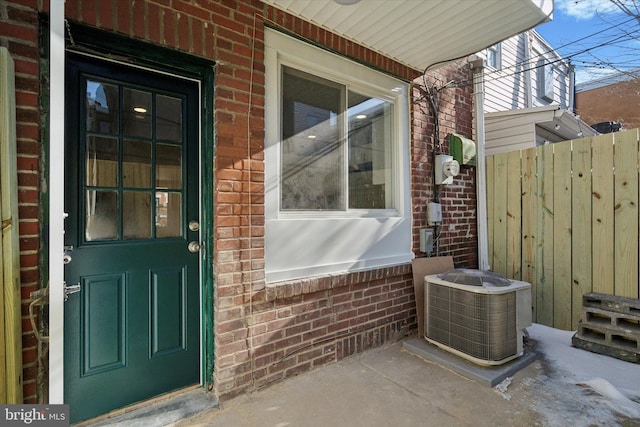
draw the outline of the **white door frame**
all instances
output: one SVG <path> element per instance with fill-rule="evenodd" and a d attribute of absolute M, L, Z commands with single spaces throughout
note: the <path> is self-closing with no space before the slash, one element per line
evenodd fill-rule
<path fill-rule="evenodd" d="M 64 206 L 64 165 L 65 81 L 65 46 L 64 31 L 65 27 L 64 0 L 50 0 L 50 81 L 49 136 L 49 238 L 49 352 L 49 404 L 64 404 L 64 265 L 62 261 L 64 250 L 64 221 L 65 217 Z"/>

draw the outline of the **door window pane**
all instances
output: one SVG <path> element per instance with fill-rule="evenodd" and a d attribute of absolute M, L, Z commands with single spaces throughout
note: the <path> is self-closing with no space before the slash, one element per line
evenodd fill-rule
<path fill-rule="evenodd" d="M 123 239 L 138 239 L 151 237 L 151 197 L 150 193 L 144 192 L 135 192 L 125 191 L 123 194 L 123 205 L 122 209 L 123 223 Z"/>
<path fill-rule="evenodd" d="M 177 237 L 182 235 L 181 229 L 182 219 L 181 210 L 182 212 L 182 197 L 180 193 L 160 192 L 156 192 L 156 237 Z"/>
<path fill-rule="evenodd" d="M 151 93 L 133 89 L 125 88 L 123 92 L 124 101 L 123 106 L 123 132 L 124 136 L 130 137 L 151 138 L 152 134 L 152 98 Z"/>
<path fill-rule="evenodd" d="M 151 148 L 151 144 L 147 142 L 125 140 L 123 143 L 123 157 L 122 161 L 123 177 L 123 186 L 133 188 L 151 188 L 151 165 L 152 159 Z"/>
<path fill-rule="evenodd" d="M 90 190 L 86 192 L 86 221 L 85 236 L 87 241 L 108 240 L 113 240 L 118 238 L 118 193 L 114 191 L 106 191 Z"/>
<path fill-rule="evenodd" d="M 118 143 L 117 139 L 111 138 L 92 136 L 87 137 L 86 160 L 86 185 L 90 186 L 113 187 L 118 185 Z"/>
<path fill-rule="evenodd" d="M 178 142 L 182 141 L 182 99 L 161 95 L 157 95 L 156 100 L 156 131 L 157 139 L 161 140 L 165 140 Z"/>
<path fill-rule="evenodd" d="M 119 95 L 118 86 L 91 80 L 87 81 L 86 104 L 86 131 L 113 134 L 118 134 L 118 115 Z"/>
<path fill-rule="evenodd" d="M 156 144 L 156 187 L 162 189 L 180 189 L 182 186 L 182 148 L 183 147 L 163 144 Z"/>
<path fill-rule="evenodd" d="M 339 210 L 345 208 L 344 185 L 344 151 L 342 141 L 342 131 L 344 87 L 330 81 L 296 70 L 284 66 L 283 71 L 282 132 L 283 136 L 282 157 L 281 206 L 283 210 L 293 209 L 300 210 Z"/>
<path fill-rule="evenodd" d="M 385 209 L 393 207 L 393 201 L 391 197 L 392 179 L 392 155 L 390 142 L 392 138 L 392 105 L 388 102 L 349 91 L 349 107 L 348 111 L 349 123 L 349 209 Z"/>
<path fill-rule="evenodd" d="M 86 195 L 85 218 L 85 237 L 87 241 L 94 241 L 178 237 L 183 235 L 184 150 L 183 137 L 184 100 L 180 97 L 157 94 L 153 92 L 102 83 L 90 80 L 87 84 L 87 121 L 84 190 Z M 107 124 L 100 125 L 96 118 L 101 118 Z M 96 135 L 107 131 L 113 135 Z"/>

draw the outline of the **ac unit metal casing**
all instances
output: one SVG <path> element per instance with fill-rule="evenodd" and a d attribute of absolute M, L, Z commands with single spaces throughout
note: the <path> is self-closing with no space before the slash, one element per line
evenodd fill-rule
<path fill-rule="evenodd" d="M 508 286 L 495 286 L 489 283 L 478 285 L 462 284 L 443 279 L 438 275 L 429 275 L 424 278 L 425 311 L 424 316 L 426 340 L 446 350 L 480 365 L 499 365 L 518 357 L 523 354 L 523 329 L 531 325 L 531 285 L 525 282 L 506 279 Z"/>

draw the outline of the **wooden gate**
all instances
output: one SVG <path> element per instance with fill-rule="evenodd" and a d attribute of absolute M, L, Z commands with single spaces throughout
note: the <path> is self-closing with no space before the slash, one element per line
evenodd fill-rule
<path fill-rule="evenodd" d="M 487 156 L 487 188 L 489 255 L 491 269 L 512 278 L 532 283 L 533 322 L 568 330 L 575 330 L 581 313 L 583 294 L 591 292 L 634 298 L 639 297 L 639 208 L 639 129 L 562 142 L 525 150 Z"/>

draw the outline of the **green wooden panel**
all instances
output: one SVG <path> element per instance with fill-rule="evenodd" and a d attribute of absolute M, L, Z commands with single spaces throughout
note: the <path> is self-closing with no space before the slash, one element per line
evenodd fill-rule
<path fill-rule="evenodd" d="M 186 335 L 187 331 L 186 316 L 188 308 L 186 304 L 187 289 L 186 284 L 187 273 L 184 268 L 172 267 L 152 270 L 150 280 L 150 312 L 151 358 L 161 356 L 172 352 L 186 350 Z"/>
<path fill-rule="evenodd" d="M 522 168 L 521 166 L 520 151 L 508 152 L 507 159 L 507 202 L 506 225 L 506 240 L 507 244 L 506 253 L 506 276 L 512 279 L 520 280 L 522 271 L 521 264 L 521 253 L 522 225 L 521 221 L 522 213 L 521 206 L 522 198 L 521 175 Z"/>
<path fill-rule="evenodd" d="M 81 278 L 81 285 L 83 290 L 81 333 L 83 338 L 81 343 L 82 361 L 82 376 L 91 375 L 125 367 L 125 352 L 126 344 L 125 317 L 126 309 L 125 274 L 116 274 Z"/>
<path fill-rule="evenodd" d="M 593 284 L 592 291 L 610 295 L 614 295 L 614 215 L 614 211 L 613 138 L 612 134 L 593 136 L 592 143 L 592 163 L 591 214 L 592 246 L 597 252 L 597 256 L 593 256 L 592 277 Z"/>
<path fill-rule="evenodd" d="M 536 294 L 537 318 L 538 323 L 549 326 L 553 326 L 554 286 L 554 276 L 553 219 L 554 211 L 553 182 L 554 178 L 553 169 L 554 164 L 553 145 L 547 145 L 537 149 L 538 153 L 537 157 L 538 199 L 539 215 L 537 228 L 539 232 L 536 257 L 538 274 L 538 288 Z"/>
<path fill-rule="evenodd" d="M 532 148 L 522 151 L 522 231 L 522 280 L 531 284 L 533 312 L 532 321 L 537 322 L 536 311 L 536 294 L 538 286 L 537 281 L 538 281 L 536 264 L 537 224 L 537 215 L 538 209 L 536 171 L 536 150 Z"/>
<path fill-rule="evenodd" d="M 508 155 L 505 153 L 494 155 L 494 169 L 493 214 L 493 257 L 491 266 L 492 270 L 506 276 L 507 272 L 507 259 L 506 255 L 507 249 L 507 180 L 508 176 L 507 165 Z"/>
<path fill-rule="evenodd" d="M 591 192 L 592 188 L 591 169 L 592 165 L 591 156 L 592 138 L 584 138 L 573 141 L 572 172 L 572 205 L 571 209 L 572 221 L 572 233 L 571 254 L 572 276 L 571 284 L 572 296 L 571 330 L 576 330 L 582 313 L 582 303 L 583 295 L 592 291 L 592 250 Z"/>
<path fill-rule="evenodd" d="M 614 236 L 615 242 L 615 282 L 614 291 L 615 295 L 632 298 L 638 298 L 638 130 L 632 130 L 615 134 L 614 160 L 615 168 L 614 212 L 615 226 Z"/>

